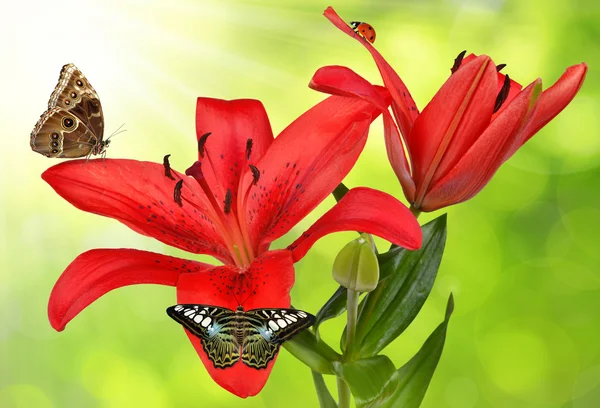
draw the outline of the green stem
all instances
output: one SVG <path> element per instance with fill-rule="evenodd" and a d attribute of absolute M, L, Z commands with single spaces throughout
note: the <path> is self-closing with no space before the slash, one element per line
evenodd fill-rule
<path fill-rule="evenodd" d="M 359 292 L 348 289 L 347 292 L 347 316 L 346 339 L 346 344 L 343 357 L 344 361 L 347 362 L 351 361 L 353 352 L 354 343 L 356 332 L 359 298 Z M 337 377 L 337 381 L 339 398 L 338 403 L 339 408 L 350 408 L 350 398 L 351 394 L 350 389 L 346 382 L 341 378 Z"/>
<path fill-rule="evenodd" d="M 350 408 L 351 393 L 349 387 L 343 379 L 337 376 L 338 398 L 338 408 Z"/>
<path fill-rule="evenodd" d="M 347 292 L 347 318 L 346 341 L 346 345 L 344 353 L 344 361 L 349 361 L 353 352 L 354 342 L 356 331 L 357 320 L 358 312 L 359 296 L 359 292 L 348 289 Z"/>
<path fill-rule="evenodd" d="M 416 208 L 411 205 L 409 209 L 411 212 L 415 217 L 416 218 L 418 218 L 422 211 Z"/>
<path fill-rule="evenodd" d="M 317 394 L 320 408 L 338 408 L 326 385 L 322 374 L 312 371 L 313 380 Z"/>
<path fill-rule="evenodd" d="M 341 356 L 325 343 L 321 340 L 317 340 L 316 336 L 311 331 L 303 331 L 290 340 L 283 343 L 283 347 L 312 370 L 322 374 L 333 374 L 332 362 L 341 360 Z"/>

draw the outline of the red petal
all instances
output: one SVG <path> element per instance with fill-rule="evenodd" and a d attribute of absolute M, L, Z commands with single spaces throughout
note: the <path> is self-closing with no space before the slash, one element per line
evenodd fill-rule
<path fill-rule="evenodd" d="M 581 87 L 585 78 L 587 71 L 587 64 L 583 63 L 569 67 L 556 83 L 542 93 L 535 114 L 524 131 L 527 135 L 525 141 L 529 140 L 536 133 L 567 106 L 575 96 Z"/>
<path fill-rule="evenodd" d="M 413 179 L 417 188 L 415 206 L 420 208 L 423 197 L 432 185 L 451 169 L 490 123 L 496 96 L 496 70 L 490 58 L 486 56 L 480 56 L 464 65 L 450 77 L 415 121 L 411 134 L 413 144 L 409 145 L 413 168 Z"/>
<path fill-rule="evenodd" d="M 309 83 L 309 87 L 318 91 L 334 95 L 357 97 L 368 101 L 377 107 L 383 112 L 387 112 L 389 104 L 378 89 L 362 77 L 349 68 L 342 66 L 324 66 L 317 70 Z"/>
<path fill-rule="evenodd" d="M 196 129 L 198 140 L 206 133 L 211 133 L 204 146 L 207 153 L 206 161 L 202 157 L 203 153 L 199 152 L 200 160 L 203 164 L 203 171 L 208 183 L 219 202 L 223 202 L 227 189 L 231 189 L 234 212 L 237 212 L 236 207 L 240 179 L 249 170 L 248 163 L 255 164 L 261 159 L 273 141 L 273 136 L 268 117 L 261 102 L 257 100 L 247 99 L 234 100 L 230 101 L 208 98 L 197 98 Z M 246 160 L 246 148 L 248 139 L 252 139 L 252 146 L 250 160 Z"/>
<path fill-rule="evenodd" d="M 388 89 L 393 99 L 392 108 L 399 124 L 402 135 L 407 139 L 412 126 L 419 113 L 415 103 L 409 91 L 399 76 L 375 48 L 367 41 L 352 30 L 339 16 L 332 7 L 328 7 L 324 12 L 324 16 L 332 22 L 340 30 L 358 41 L 370 52 L 379 70 L 386 88 Z"/>
<path fill-rule="evenodd" d="M 247 209 L 247 218 L 255 253 L 266 245 L 287 232 L 329 195 L 348 173 L 356 161 L 365 144 L 370 123 L 379 115 L 380 110 L 368 102 L 355 98 L 331 96 L 302 115 L 286 128 L 275 140 L 271 147 L 257 166 L 261 173 L 259 182 L 254 187 L 251 176 L 246 176 L 245 185 L 249 190 Z"/>
<path fill-rule="evenodd" d="M 401 137 L 396 124 L 387 109 L 388 104 L 377 88 L 349 68 L 341 66 L 325 66 L 316 71 L 309 85 L 313 89 L 335 95 L 354 96 L 370 102 L 382 110 L 387 154 L 394 171 L 401 183 L 406 197 L 411 203 L 414 199 L 415 187 L 410 175 L 409 167 Z"/>
<path fill-rule="evenodd" d="M 361 187 L 352 189 L 330 210 L 318 220 L 298 239 L 288 247 L 293 253 L 294 262 L 300 260 L 319 238 L 330 233 L 340 231 L 360 231 L 370 233 L 381 237 L 395 244 L 412 250 L 420 248 L 422 237 L 421 229 L 415 217 L 401 202 L 386 193 L 368 188 Z"/>
<path fill-rule="evenodd" d="M 510 78 L 510 85 L 509 92 L 502 106 L 493 116 L 497 116 L 522 90 L 522 85 Z M 496 95 L 500 92 L 503 86 L 505 79 L 506 75 L 501 72 L 497 72 L 497 84 Z M 461 67 L 467 63 L 477 58 L 477 55 L 473 54 L 469 54 L 468 56 L 464 58 L 462 62 Z"/>
<path fill-rule="evenodd" d="M 245 310 L 260 308 L 287 308 L 291 305 L 289 293 L 294 283 L 294 270 L 290 251 L 284 250 L 266 252 L 263 256 L 254 260 L 250 267 L 245 272 L 233 266 L 218 267 L 202 272 L 182 275 L 178 285 L 178 303 L 203 304 L 224 307 L 235 310 L 240 302 L 244 302 L 243 306 Z M 243 398 L 255 395 L 262 389 L 270 373 L 275 361 L 270 362 L 266 369 L 258 370 L 247 366 L 240 361 L 233 366 L 225 369 L 216 369 L 203 350 L 200 339 L 186 331 L 188 336 L 211 377 L 221 386 L 236 395 Z"/>
<path fill-rule="evenodd" d="M 51 167 L 42 174 L 42 178 L 51 185 L 57 193 L 76 207 L 82 210 L 116 219 L 141 234 L 152 237 L 166 244 L 194 253 L 210 254 L 225 262 L 232 262 L 229 253 L 213 223 L 206 216 L 205 196 L 195 180 L 174 171 L 172 173 L 176 180 L 165 177 L 163 165 L 155 163 L 116 159 L 86 161 L 80 160 L 65 162 Z M 173 196 L 175 184 L 177 179 L 184 179 L 182 192 L 183 206 L 179 207 L 174 201 Z"/>
<path fill-rule="evenodd" d="M 454 168 L 427 193 L 421 207 L 425 211 L 431 211 L 468 200 L 478 193 L 489 181 L 503 162 L 504 155 L 514 145 L 520 145 L 523 137 L 523 128 L 531 116 L 535 114 L 534 108 L 539 101 L 541 90 L 541 80 L 537 80 L 520 93 L 495 119 Z"/>
<path fill-rule="evenodd" d="M 387 155 L 391 165 L 402 186 L 405 197 L 410 202 L 414 202 L 415 198 L 415 184 L 410 174 L 410 170 L 408 162 L 397 126 L 388 114 L 383 116 L 384 128 L 384 134 L 385 138 Z"/>
<path fill-rule="evenodd" d="M 94 249 L 86 252 L 78 256 L 65 270 L 56 283 L 50 296 L 48 308 L 49 319 L 52 327 L 58 331 L 62 331 L 68 322 L 86 307 L 100 297 L 112 290 L 120 287 L 137 284 L 154 284 L 175 286 L 180 275 L 189 271 L 193 272 L 214 267 L 206 264 L 144 251 L 129 249 Z"/>

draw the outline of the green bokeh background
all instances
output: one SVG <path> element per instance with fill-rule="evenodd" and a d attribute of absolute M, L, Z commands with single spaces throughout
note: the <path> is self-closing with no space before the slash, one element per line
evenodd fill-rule
<path fill-rule="evenodd" d="M 448 242 L 438 280 L 421 313 L 404 335 L 385 350 L 398 367 L 413 355 L 442 318 L 449 291 L 455 294 L 456 306 L 442 360 L 422 406 L 439 407 L 591 408 L 600 406 L 600 256 L 599 243 L 600 75 L 600 4 L 594 0 L 300 1 L 112 1 L 98 2 L 5 2 L 0 13 L 1 88 L 0 120 L 0 408 L 139 407 L 316 407 L 310 371 L 283 350 L 263 392 L 252 399 L 240 400 L 213 384 L 181 329 L 163 311 L 175 301 L 174 288 L 142 286 L 124 288 L 106 295 L 78 316 L 62 333 L 53 332 L 46 318 L 46 304 L 52 285 L 69 262 L 84 250 L 100 247 L 130 247 L 184 256 L 188 255 L 136 234 L 115 221 L 80 212 L 61 199 L 40 178 L 41 171 L 58 162 L 30 152 L 28 137 L 54 86 L 61 66 L 69 61 L 79 65 L 101 96 L 108 132 L 125 122 L 127 131 L 115 138 L 107 156 L 159 161 L 170 152 L 172 167 L 182 171 L 195 160 L 194 119 L 196 95 L 229 99 L 247 97 L 263 100 L 276 132 L 324 96 L 307 88 L 308 81 L 318 67 L 329 64 L 347 65 L 377 84 L 381 80 L 368 52 L 330 25 L 320 13 L 331 3 L 346 20 L 365 20 L 377 29 L 377 47 L 402 76 L 421 109 L 447 77 L 455 55 L 462 49 L 491 55 L 515 79 L 525 84 L 540 76 L 549 87 L 568 66 L 585 60 L 590 66 L 586 82 L 573 104 L 511 159 L 477 198 L 449 210 Z M 330 272 L 335 253 L 355 235 L 341 232 L 322 239 L 297 266 L 297 283 L 292 293 L 294 305 L 315 313 L 336 287 Z M 402 192 L 385 157 L 380 120 L 373 127 L 367 147 L 346 182 L 348 186 L 370 185 L 400 197 Z M 334 203 L 331 197 L 274 247 L 288 244 Z M 335 346 L 344 321 L 340 319 L 323 325 L 324 338 Z"/>

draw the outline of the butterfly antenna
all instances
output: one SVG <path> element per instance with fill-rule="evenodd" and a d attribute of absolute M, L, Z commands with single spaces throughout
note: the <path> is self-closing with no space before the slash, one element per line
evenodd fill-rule
<path fill-rule="evenodd" d="M 128 130 L 125 129 L 121 130 L 125 124 L 124 122 L 123 124 L 118 127 L 106 140 L 107 141 L 111 139 L 112 137 L 122 133 Z"/>
<path fill-rule="evenodd" d="M 256 293 L 257 289 L 257 286 L 244 301 L 239 305 L 243 306 L 246 301 Z"/>

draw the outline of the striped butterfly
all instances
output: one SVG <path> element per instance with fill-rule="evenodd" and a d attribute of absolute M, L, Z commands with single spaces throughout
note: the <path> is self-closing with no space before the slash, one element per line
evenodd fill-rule
<path fill-rule="evenodd" d="M 167 308 L 167 314 L 200 339 L 204 350 L 216 369 L 223 369 L 235 365 L 241 357 L 242 362 L 248 366 L 257 369 L 264 369 L 276 355 L 282 343 L 290 339 L 303 330 L 311 326 L 315 320 L 314 316 L 301 310 L 291 309 L 256 309 L 245 311 L 241 305 L 234 311 L 230 309 L 215 306 L 196 304 L 180 304 Z"/>

